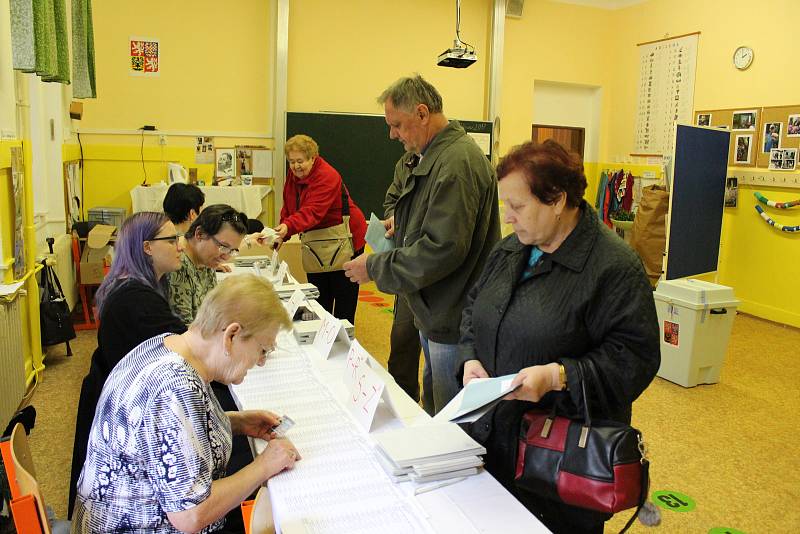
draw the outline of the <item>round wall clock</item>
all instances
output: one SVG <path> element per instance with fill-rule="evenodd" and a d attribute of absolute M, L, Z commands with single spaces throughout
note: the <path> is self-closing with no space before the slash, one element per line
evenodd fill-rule
<path fill-rule="evenodd" d="M 752 48 L 745 46 L 740 46 L 735 50 L 733 57 L 733 62 L 735 67 L 740 70 L 744 70 L 748 68 L 752 63 L 754 58 L 754 53 Z"/>

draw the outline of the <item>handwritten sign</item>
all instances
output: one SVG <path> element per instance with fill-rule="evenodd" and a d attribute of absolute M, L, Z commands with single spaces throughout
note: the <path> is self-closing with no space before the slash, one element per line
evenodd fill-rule
<path fill-rule="evenodd" d="M 385 384 L 380 378 L 369 366 L 369 355 L 361 346 L 357 340 L 353 340 L 347 358 L 345 377 L 345 383 L 348 393 L 346 404 L 347 408 L 360 424 L 369 432 L 375 412 L 385 389 Z"/>
<path fill-rule="evenodd" d="M 315 336 L 312 347 L 321 357 L 324 360 L 328 358 L 332 348 L 337 338 L 343 341 L 347 344 L 350 344 L 349 337 L 341 321 L 326 311 L 322 310 L 320 314 L 322 323 Z"/>
<path fill-rule="evenodd" d="M 297 288 L 292 294 L 288 302 L 284 303 L 284 305 L 290 318 L 293 319 L 298 309 L 302 303 L 305 299 L 303 291 Z"/>

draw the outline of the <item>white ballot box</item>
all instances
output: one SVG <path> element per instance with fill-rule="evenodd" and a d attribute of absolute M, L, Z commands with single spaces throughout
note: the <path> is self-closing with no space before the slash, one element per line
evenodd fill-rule
<path fill-rule="evenodd" d="M 661 360 L 658 376 L 685 387 L 718 382 L 738 303 L 731 288 L 695 279 L 679 279 L 659 282 L 654 295 L 657 310 L 661 340 L 660 344 Z"/>

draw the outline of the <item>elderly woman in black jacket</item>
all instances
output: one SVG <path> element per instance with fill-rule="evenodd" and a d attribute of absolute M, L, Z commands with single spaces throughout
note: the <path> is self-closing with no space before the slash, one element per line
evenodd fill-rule
<path fill-rule="evenodd" d="M 513 225 L 514 233 L 499 243 L 490 256 L 482 276 L 469 295 L 461 326 L 463 384 L 477 377 L 517 374 L 512 385 L 522 384 L 510 397 L 473 424 L 469 432 L 487 448 L 486 468 L 554 532 L 601 532 L 608 515 L 541 498 L 514 487 L 515 464 L 521 416 L 536 403 L 546 406 L 558 402 L 577 413 L 580 402 L 576 361 L 590 358 L 598 371 L 599 383 L 591 386 L 604 389 L 611 413 L 594 413 L 599 417 L 630 423 L 632 403 L 652 381 L 660 362 L 658 325 L 651 289 L 638 257 L 627 245 L 600 222 L 595 211 L 582 199 L 587 184 L 581 161 L 552 140 L 540 144 L 528 143 L 514 148 L 497 166 L 500 196 L 505 208 L 505 222 Z"/>

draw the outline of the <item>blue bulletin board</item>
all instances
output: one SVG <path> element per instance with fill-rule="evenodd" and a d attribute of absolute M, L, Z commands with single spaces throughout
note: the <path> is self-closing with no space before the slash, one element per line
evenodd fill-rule
<path fill-rule="evenodd" d="M 667 254 L 665 278 L 669 280 L 717 271 L 722 220 L 730 131 L 713 128 L 679 125 L 676 128 L 671 178 L 669 220 L 667 232 Z"/>

